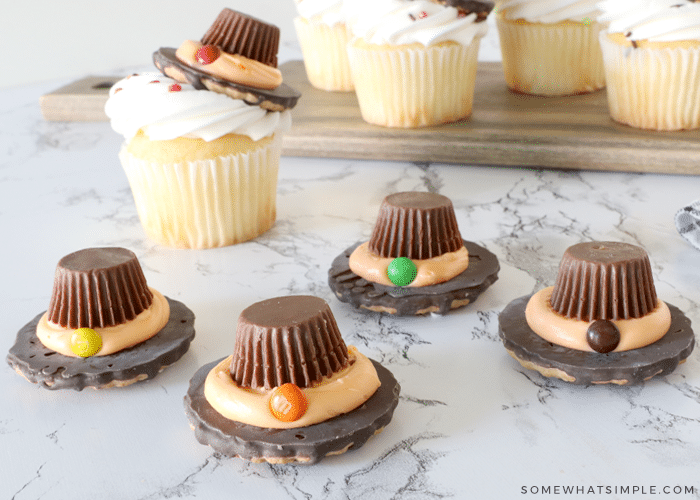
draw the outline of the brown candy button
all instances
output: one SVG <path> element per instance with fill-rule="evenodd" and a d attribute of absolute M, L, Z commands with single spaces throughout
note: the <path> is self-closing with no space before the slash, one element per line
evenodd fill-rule
<path fill-rule="evenodd" d="M 620 339 L 620 333 L 618 328 L 613 322 L 606 320 L 596 320 L 588 327 L 586 338 L 589 345 L 593 350 L 599 353 L 607 353 L 612 351 L 619 345 Z"/>

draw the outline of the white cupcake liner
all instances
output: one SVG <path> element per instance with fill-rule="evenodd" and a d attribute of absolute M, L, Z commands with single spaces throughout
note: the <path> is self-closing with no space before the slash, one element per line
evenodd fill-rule
<path fill-rule="evenodd" d="M 276 193 L 281 143 L 281 138 L 275 137 L 273 141 L 265 147 L 250 152 L 185 163 L 162 164 L 145 161 L 135 157 L 123 146 L 119 154 L 120 159 L 130 184 L 139 217 L 146 234 L 155 241 L 166 246 L 182 248 L 212 248 L 236 244 L 253 238 L 269 229 L 274 223 L 276 215 Z"/>
<path fill-rule="evenodd" d="M 478 51 L 480 38 L 475 38 L 471 45 L 448 44 L 417 48 L 404 46 L 362 47 L 352 41 L 347 47 L 359 106 L 363 119 L 369 123 L 383 126 L 409 128 L 433 125 L 465 119 L 471 115 L 475 83 Z"/>
<path fill-rule="evenodd" d="M 344 24 L 338 24 L 332 27 L 319 22 L 296 17 L 294 23 L 296 31 L 300 44 L 307 76 L 311 85 L 322 90 L 331 91 L 352 91 L 354 87 L 350 70 L 346 47 L 351 37 L 349 28 Z"/>
<path fill-rule="evenodd" d="M 561 96 L 593 92 L 605 87 L 605 75 L 602 55 L 597 35 L 604 28 L 595 21 L 589 24 L 568 22 L 550 24 L 538 23 L 519 23 L 507 20 L 497 14 L 496 18 L 501 48 L 504 74 L 508 87 L 516 91 L 534 95 L 551 96 Z"/>
<path fill-rule="evenodd" d="M 600 41 L 603 51 L 608 85 L 607 92 L 608 104 L 611 117 L 616 121 L 638 128 L 665 131 L 700 128 L 700 47 L 654 48 L 636 48 L 621 45 L 609 39 L 606 32 L 601 32 Z"/>

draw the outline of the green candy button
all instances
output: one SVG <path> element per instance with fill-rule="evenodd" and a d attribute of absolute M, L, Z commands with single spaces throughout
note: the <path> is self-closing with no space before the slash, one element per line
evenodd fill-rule
<path fill-rule="evenodd" d="M 387 269 L 387 276 L 392 283 L 397 286 L 407 286 L 415 280 L 417 275 L 417 267 L 408 257 L 398 257 L 390 263 Z"/>

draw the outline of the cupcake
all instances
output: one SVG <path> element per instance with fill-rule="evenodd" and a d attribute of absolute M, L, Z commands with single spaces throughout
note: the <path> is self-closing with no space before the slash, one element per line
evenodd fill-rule
<path fill-rule="evenodd" d="M 294 18 L 294 25 L 301 48 L 307 77 L 312 86 L 322 90 L 331 91 L 352 91 L 354 88 L 351 75 L 346 47 L 351 37 L 349 28 L 346 22 L 343 7 L 343 0 L 295 0 L 296 5 L 299 16 Z"/>
<path fill-rule="evenodd" d="M 472 302 L 497 279 L 499 264 L 495 255 L 475 243 L 462 239 L 450 199 L 439 194 L 423 192 L 402 192 L 387 196 L 382 202 L 376 223 L 369 241 L 355 243 L 334 259 L 329 270 L 329 285 L 339 299 L 361 309 L 403 316 L 433 313 L 443 314 Z"/>
<path fill-rule="evenodd" d="M 531 296 L 522 297 L 510 303 L 499 316 L 500 335 L 508 352 L 526 368 L 533 369 L 548 377 L 553 377 L 577 384 L 636 384 L 656 376 L 670 373 L 691 354 L 694 344 L 694 335 L 688 318 L 677 308 L 657 298 L 648 254 L 641 247 L 617 242 L 584 242 L 568 248 L 561 261 L 554 286 L 546 288 Z"/>
<path fill-rule="evenodd" d="M 508 87 L 517 92 L 545 96 L 560 96 L 593 92 L 605 86 L 605 76 L 598 36 L 603 26 L 595 20 L 598 13 L 595 0 L 564 0 L 554 3 L 537 0 L 497 0 L 495 12 L 500 41 L 504 74 Z"/>
<path fill-rule="evenodd" d="M 276 190 L 282 134 L 292 125 L 289 111 L 296 103 L 300 95 L 282 82 L 282 75 L 276 67 L 279 31 L 275 26 L 225 8 L 199 43 L 188 39 L 178 48 L 161 48 L 154 55 L 154 63 L 163 74 L 150 73 L 134 75 L 118 82 L 111 88 L 105 110 L 114 129 L 126 138 L 119 155 L 131 187 L 140 220 L 147 235 L 161 245 L 183 248 L 209 248 L 230 245 L 252 239 L 272 227 L 276 216 Z"/>
<path fill-rule="evenodd" d="M 57 265 L 52 292 L 47 311 L 38 315 L 18 332 L 16 341 L 6 359 L 17 372 L 31 382 L 49 389 L 71 389 L 119 387 L 154 377 L 164 368 L 172 364 L 184 355 L 194 337 L 194 315 L 184 304 L 166 297 L 148 285 L 135 254 L 129 250 L 117 247 L 83 249 L 63 257 Z"/>
<path fill-rule="evenodd" d="M 598 20 L 608 24 L 607 29 L 600 33 L 600 43 L 603 51 L 607 83 L 607 95 L 610 114 L 613 120 L 636 128 L 664 131 L 700 128 L 700 4 L 691 0 L 616 0 L 599 2 L 598 6 L 602 13 Z"/>
<path fill-rule="evenodd" d="M 242 312 L 237 323 L 234 352 L 231 356 L 205 365 L 194 374 L 185 399 L 185 409 L 197 440 L 224 455 L 238 457 L 254 462 L 283 463 L 315 463 L 325 457 L 361 447 L 371 436 L 381 431 L 390 421 L 398 401 L 400 386 L 390 372 L 379 363 L 369 359 L 352 346 L 346 346 L 328 304 L 320 298 L 309 296 L 289 296 L 270 299 L 253 304 Z"/>
<path fill-rule="evenodd" d="M 487 30 L 485 20 L 494 3 L 487 1 L 448 0 L 378 0 L 354 3 L 350 15 L 358 20 L 350 25 L 354 36 L 348 46 L 348 52 L 351 70 L 362 118 L 368 123 L 390 127 L 411 128 L 442 124 L 468 118 L 472 111 L 479 43 Z"/>

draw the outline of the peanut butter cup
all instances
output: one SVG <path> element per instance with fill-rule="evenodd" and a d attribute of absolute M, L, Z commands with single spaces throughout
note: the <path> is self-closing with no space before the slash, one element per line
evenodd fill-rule
<path fill-rule="evenodd" d="M 254 304 L 243 311 L 239 317 L 236 334 L 236 340 L 230 371 L 235 382 L 241 387 L 270 389 L 290 382 L 305 389 L 347 366 L 348 362 L 347 348 L 328 305 L 323 299 L 311 296 L 290 296 L 270 299 Z"/>
<path fill-rule="evenodd" d="M 401 192 L 387 196 L 383 201 L 369 243 L 369 250 L 381 257 L 406 257 L 412 259 L 427 259 L 437 257 L 445 253 L 459 250 L 463 245 L 451 200 L 440 194 L 425 192 Z"/>
<path fill-rule="evenodd" d="M 233 10 L 228 8 L 224 8 L 201 40 L 202 44 L 218 46 L 227 53 L 243 55 L 249 59 L 253 59 L 273 67 L 277 67 L 277 55 L 280 37 L 280 32 L 279 28 L 254 17 Z"/>
<path fill-rule="evenodd" d="M 551 298 L 551 307 L 565 317 L 588 321 L 640 318 L 653 310 L 658 303 L 648 255 L 641 247 L 619 242 L 586 242 L 569 247 L 563 255 Z"/>
<path fill-rule="evenodd" d="M 56 268 L 52 293 L 47 312 L 48 320 L 65 328 L 104 328 L 126 323 L 148 308 L 152 304 L 153 296 L 147 285 L 145 277 L 135 254 L 126 248 L 90 248 L 77 251 L 61 259 Z"/>

